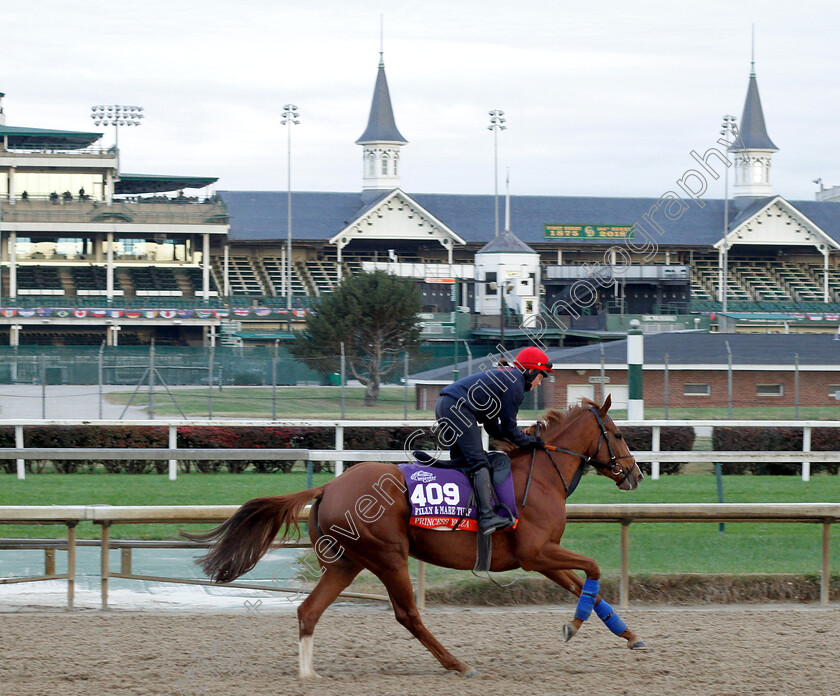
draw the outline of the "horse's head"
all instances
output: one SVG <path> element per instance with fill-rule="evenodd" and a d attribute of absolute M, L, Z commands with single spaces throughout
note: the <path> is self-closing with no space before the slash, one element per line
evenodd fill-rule
<path fill-rule="evenodd" d="M 635 490 L 644 476 L 630 451 L 622 434 L 608 413 L 611 403 L 611 394 L 607 396 L 602 406 L 591 405 L 589 409 L 597 421 L 600 432 L 594 454 L 590 454 L 588 463 L 597 469 L 599 473 L 615 481 L 620 490 Z"/>
<path fill-rule="evenodd" d="M 550 411 L 541 426 L 545 427 L 543 438 L 551 447 L 547 448 L 549 455 L 553 451 L 579 456 L 579 465 L 590 464 L 601 474 L 615 481 L 620 490 L 636 490 L 643 476 L 620 431 L 608 413 L 612 397 L 608 395 L 602 405 L 583 399 L 581 405 L 570 408 L 568 412 Z"/>

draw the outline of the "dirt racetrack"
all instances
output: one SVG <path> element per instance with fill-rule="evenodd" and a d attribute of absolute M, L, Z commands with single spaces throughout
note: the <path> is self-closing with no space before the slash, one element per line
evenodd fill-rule
<path fill-rule="evenodd" d="M 559 627 L 573 613 L 570 607 L 511 609 L 434 609 L 424 612 L 425 623 L 451 651 L 480 670 L 477 678 L 465 680 L 442 670 L 432 656 L 397 623 L 386 608 L 347 605 L 330 608 L 315 633 L 315 668 L 322 678 L 302 685 L 297 679 L 297 622 L 293 614 L 246 611 L 228 614 L 113 612 L 32 612 L 0 613 L 0 693 L 4 696 L 175 696 L 179 695 L 244 696 L 310 694 L 320 696 L 422 696 L 579 694 L 583 696 L 763 696 L 840 696 L 840 607 L 825 608 L 794 606 L 671 608 L 635 608 L 622 613 L 627 621 L 650 645 L 648 652 L 629 651 L 594 618 L 568 645 L 559 642 Z"/>

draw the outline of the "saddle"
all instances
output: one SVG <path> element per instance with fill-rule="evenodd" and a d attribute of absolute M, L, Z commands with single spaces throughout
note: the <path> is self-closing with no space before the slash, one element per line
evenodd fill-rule
<path fill-rule="evenodd" d="M 470 477 L 472 468 L 462 456 L 451 460 L 445 461 L 431 455 L 425 451 L 417 450 L 412 452 L 415 461 L 428 467 L 448 469 L 457 469 Z M 488 452 L 488 456 L 494 489 L 498 489 L 504 482 L 512 468 L 509 456 L 504 452 L 493 450 Z"/>
<path fill-rule="evenodd" d="M 475 529 L 475 493 L 472 481 L 473 468 L 461 457 L 448 461 L 443 461 L 423 451 L 413 451 L 413 455 L 427 475 L 434 475 L 427 470 L 436 468 L 447 471 L 455 470 L 464 475 L 464 485 L 468 487 L 466 494 L 469 498 L 469 502 L 464 511 L 454 522 L 451 518 L 447 523 L 451 528 L 462 529 Z M 515 524 L 518 515 L 513 494 L 510 459 L 506 453 L 492 450 L 488 455 L 490 467 L 494 501 L 497 514 L 503 509 Z M 477 555 L 474 571 L 489 571 L 492 556 L 492 536 L 479 533 L 477 537 Z M 472 520 L 466 520 L 470 527 L 462 525 L 469 509 Z M 410 523 L 422 526 L 415 517 Z M 419 474 L 414 473 L 412 479 Z"/>

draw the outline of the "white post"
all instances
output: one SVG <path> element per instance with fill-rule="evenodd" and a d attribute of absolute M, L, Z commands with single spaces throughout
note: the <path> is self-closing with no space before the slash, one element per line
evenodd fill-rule
<path fill-rule="evenodd" d="M 661 429 L 659 425 L 654 425 L 652 431 L 652 451 L 656 452 L 660 452 L 660 441 Z M 658 480 L 660 476 L 660 462 L 656 461 L 651 463 L 651 476 L 652 480 Z"/>
<path fill-rule="evenodd" d="M 209 233 L 203 233 L 202 260 L 202 285 L 203 297 L 205 301 L 209 301 L 209 295 L 210 261 L 210 237 Z"/>
<path fill-rule="evenodd" d="M 9 297 L 14 300 L 17 296 L 17 280 L 16 237 L 16 232 L 12 231 L 9 235 Z"/>
<path fill-rule="evenodd" d="M 811 426 L 803 426 L 803 452 L 811 452 Z M 801 474 L 802 480 L 806 482 L 810 480 L 810 462 L 804 462 L 803 460 Z"/>
<path fill-rule="evenodd" d="M 177 449 L 177 426 L 169 425 L 169 449 Z M 170 459 L 168 462 L 168 474 L 169 480 L 174 481 L 177 477 L 177 464 L 178 460 L 174 459 Z"/>
<path fill-rule="evenodd" d="M 113 251 L 114 243 L 114 237 L 113 232 L 108 232 L 106 236 L 106 243 L 107 247 L 106 252 L 106 298 L 111 301 L 114 295 L 114 255 Z"/>
<path fill-rule="evenodd" d="M 23 449 L 24 445 L 23 430 L 23 425 L 15 425 L 15 447 L 18 449 Z M 16 459 L 17 469 L 17 476 L 18 480 L 25 480 L 25 459 Z"/>
<path fill-rule="evenodd" d="M 823 287 L 824 303 L 828 303 L 830 301 L 829 296 L 829 250 L 827 247 L 824 253 L 823 274 Z"/>
<path fill-rule="evenodd" d="M 229 263 L 230 261 L 230 244 L 224 244 L 224 269 L 223 273 L 224 277 L 223 286 L 224 284 L 223 293 L 225 297 L 230 297 L 230 290 Z"/>
<path fill-rule="evenodd" d="M 637 421 L 644 420 L 643 377 L 644 349 L 643 336 L 640 326 L 640 322 L 634 318 L 630 323 L 627 341 L 628 383 L 628 397 L 627 418 L 631 421 Z"/>
<path fill-rule="evenodd" d="M 335 449 L 338 453 L 344 450 L 344 427 L 340 424 L 336 424 L 335 429 Z M 337 460 L 335 462 L 335 473 L 336 477 L 342 474 L 344 466 L 343 461 Z"/>

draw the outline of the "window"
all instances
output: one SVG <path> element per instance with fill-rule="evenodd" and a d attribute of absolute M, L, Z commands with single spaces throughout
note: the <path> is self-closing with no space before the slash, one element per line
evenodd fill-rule
<path fill-rule="evenodd" d="M 840 384 L 833 385 L 828 385 L 828 392 L 829 398 L 834 399 L 838 399 L 838 392 L 840 392 Z"/>
<path fill-rule="evenodd" d="M 387 154 L 383 154 L 381 164 L 381 175 L 388 175 L 388 166 L 389 160 Z"/>
<path fill-rule="evenodd" d="M 683 389 L 683 396 L 709 396 L 711 391 L 710 388 L 710 384 L 684 384 Z"/>
<path fill-rule="evenodd" d="M 756 396 L 775 397 L 779 397 L 784 395 L 784 389 L 782 384 L 758 384 L 756 387 Z"/>
<path fill-rule="evenodd" d="M 487 272 L 485 276 L 486 288 L 486 293 L 489 295 L 493 295 L 497 294 L 497 288 L 492 288 L 490 284 L 496 284 L 497 276 L 496 272 Z"/>
<path fill-rule="evenodd" d="M 762 162 L 757 159 L 752 162 L 753 174 L 753 183 L 761 183 L 763 180 L 763 169 Z"/>

